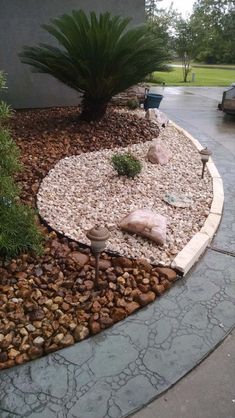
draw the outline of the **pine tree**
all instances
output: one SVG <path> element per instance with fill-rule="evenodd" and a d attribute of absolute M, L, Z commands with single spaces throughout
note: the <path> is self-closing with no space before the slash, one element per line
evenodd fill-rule
<path fill-rule="evenodd" d="M 146 17 L 147 21 L 151 21 L 154 20 L 155 17 L 158 10 L 159 10 L 158 5 L 158 3 L 162 1 L 163 0 L 146 0 L 145 5 L 145 9 Z"/>

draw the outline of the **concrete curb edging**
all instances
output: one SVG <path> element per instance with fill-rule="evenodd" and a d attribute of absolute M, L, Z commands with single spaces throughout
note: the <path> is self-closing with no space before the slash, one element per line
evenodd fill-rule
<path fill-rule="evenodd" d="M 177 255 L 171 263 L 171 267 L 179 271 L 185 275 L 198 260 L 212 240 L 219 226 L 222 216 L 224 200 L 224 196 L 223 181 L 213 161 L 210 157 L 207 167 L 210 174 L 213 180 L 213 199 L 209 214 L 203 226 L 199 232 L 195 234 L 191 240 L 186 245 Z M 196 139 L 185 130 L 172 121 L 170 121 L 171 126 L 172 126 L 187 137 L 191 141 L 198 151 L 202 150 L 204 148 L 197 139 Z"/>

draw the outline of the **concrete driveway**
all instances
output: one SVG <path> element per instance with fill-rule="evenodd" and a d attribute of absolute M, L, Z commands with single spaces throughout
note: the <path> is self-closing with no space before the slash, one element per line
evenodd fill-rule
<path fill-rule="evenodd" d="M 172 388 L 149 405 L 133 416 L 133 418 L 233 418 L 235 414 L 235 338 L 234 331 L 216 350 L 195 369 Z M 183 127 L 200 140 L 207 142 L 214 147 L 214 160 L 220 163 L 219 170 L 226 172 L 226 169 L 231 170 L 231 177 L 233 172 L 231 168 L 232 163 L 231 158 L 226 167 L 226 160 L 221 155 L 224 148 L 216 147 L 217 143 L 228 150 L 234 163 L 235 151 L 235 117 L 230 117 L 217 110 L 217 105 L 221 100 L 224 88 L 184 87 L 169 87 L 164 89 L 152 87 L 151 91 L 165 95 L 160 108 L 174 121 Z M 235 177 L 231 182 L 227 182 L 227 178 L 224 177 L 225 195 L 227 191 L 227 201 L 225 208 L 225 214 L 227 218 L 230 210 L 230 203 L 234 209 L 234 189 Z M 222 228 L 219 239 L 214 240 L 218 248 L 225 250 L 233 249 L 228 230 Z M 231 219 L 230 228 L 234 228 L 234 210 Z M 232 198 L 232 203 L 228 202 Z M 235 253 L 231 253 L 234 258 Z"/>
<path fill-rule="evenodd" d="M 234 185 L 235 171 L 235 160 L 232 150 L 235 122 L 227 121 L 221 113 L 216 110 L 220 94 L 212 89 L 170 89 L 166 88 L 161 108 L 167 112 L 170 118 L 186 129 L 202 143 L 213 151 L 213 157 L 224 182 L 225 196 L 225 204 L 222 222 L 213 244 L 187 276 L 177 281 L 166 295 L 100 334 L 67 348 L 30 362 L 1 372 L 0 383 L 0 418 L 36 418 L 123 418 L 138 410 L 137 418 L 233 418 L 235 414 L 234 375 L 234 340 L 232 336 L 200 366 L 190 373 L 232 330 L 235 323 L 235 215 L 234 211 L 235 189 Z M 143 407 L 170 388 L 174 387 L 144 409 Z"/>
<path fill-rule="evenodd" d="M 218 103 L 222 101 L 222 92 L 228 89 L 224 87 L 167 87 L 163 88 L 159 87 L 152 87 L 150 92 L 155 92 L 165 95 L 161 104 L 160 109 L 168 114 L 170 118 L 182 125 L 187 125 L 186 129 L 190 130 L 190 128 L 199 128 L 201 133 L 204 133 L 222 145 L 235 155 L 235 117 L 229 116 L 218 110 Z"/>

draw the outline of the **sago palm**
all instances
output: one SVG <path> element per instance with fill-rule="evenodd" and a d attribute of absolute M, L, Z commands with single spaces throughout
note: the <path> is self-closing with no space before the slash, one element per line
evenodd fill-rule
<path fill-rule="evenodd" d="M 130 19 L 117 16 L 112 16 L 107 12 L 98 16 L 92 11 L 88 17 L 83 11 L 79 10 L 52 20 L 50 25 L 41 26 L 55 37 L 62 48 L 44 44 L 34 47 L 24 47 L 20 56 L 22 62 L 31 65 L 35 72 L 46 73 L 51 75 L 60 81 L 83 95 L 82 106 L 82 118 L 88 120 L 99 119 L 104 115 L 109 101 L 114 95 L 143 80 L 146 75 L 162 68 L 168 58 L 168 54 L 158 40 L 150 33 L 145 24 L 131 29 L 127 29 Z"/>

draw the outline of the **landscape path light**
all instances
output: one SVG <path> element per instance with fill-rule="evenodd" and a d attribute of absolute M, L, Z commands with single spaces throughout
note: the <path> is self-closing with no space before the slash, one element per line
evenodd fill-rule
<path fill-rule="evenodd" d="M 110 235 L 108 230 L 104 227 L 94 227 L 88 231 L 86 235 L 87 237 L 91 242 L 91 250 L 95 257 L 95 283 L 94 281 L 95 288 L 98 288 L 99 268 L 99 261 L 100 255 L 104 250 L 106 246 L 106 242 Z"/>
<path fill-rule="evenodd" d="M 201 177 L 203 180 L 204 176 L 205 166 L 208 161 L 210 156 L 212 153 L 207 147 L 205 148 L 200 151 L 199 152 L 201 156 L 201 160 L 203 165 L 202 169 L 202 173 Z"/>

